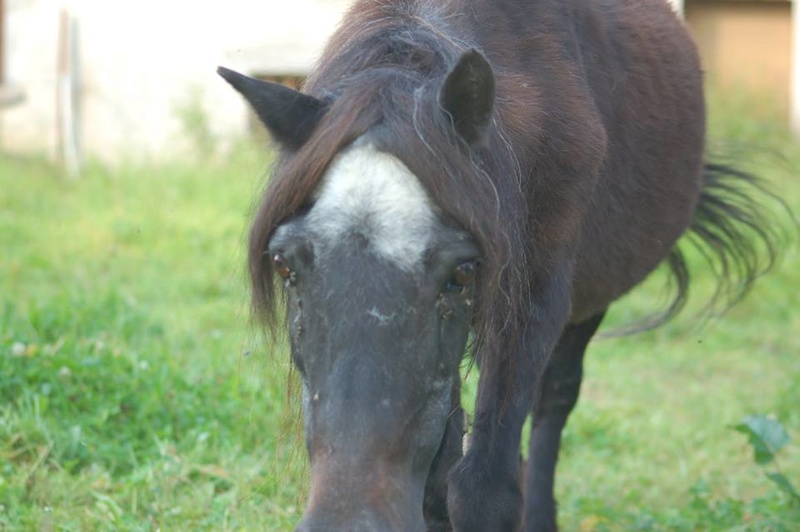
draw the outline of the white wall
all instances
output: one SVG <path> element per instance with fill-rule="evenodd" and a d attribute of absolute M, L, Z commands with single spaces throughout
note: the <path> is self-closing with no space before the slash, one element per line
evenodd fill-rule
<path fill-rule="evenodd" d="M 214 72 L 218 64 L 248 72 L 275 69 L 306 69 L 313 62 L 341 15 L 346 0 L 235 0 L 198 2 L 189 0 L 12 0 L 7 2 L 7 77 L 26 91 L 26 103 L 0 113 L 0 148 L 6 151 L 55 154 L 56 139 L 56 69 L 58 20 L 61 7 L 67 7 L 79 24 L 83 88 L 82 138 L 86 153 L 107 161 L 133 160 L 145 157 L 157 159 L 169 158 L 184 151 L 188 142 L 178 111 L 188 106 L 206 113 L 216 137 L 229 140 L 245 132 L 245 104 Z"/>
<path fill-rule="evenodd" d="M 83 84 L 82 143 L 87 154 L 109 162 L 144 158 L 163 159 L 184 154 L 190 145 L 179 115 L 180 108 L 198 108 L 208 117 L 214 135 L 221 140 L 220 147 L 245 132 L 246 116 L 244 104 L 214 72 L 218 64 L 248 72 L 271 70 L 294 72 L 306 70 L 317 56 L 350 0 L 210 0 L 202 2 L 189 0 L 7 0 L 7 73 L 10 80 L 24 89 L 27 99 L 22 105 L 0 111 L 0 149 L 18 153 L 45 153 L 54 157 L 56 145 L 56 66 L 58 21 L 60 8 L 67 7 L 79 22 Z M 800 0 L 794 0 L 793 117 L 794 128 L 800 135 Z M 670 0 L 679 7 L 683 0 Z"/>

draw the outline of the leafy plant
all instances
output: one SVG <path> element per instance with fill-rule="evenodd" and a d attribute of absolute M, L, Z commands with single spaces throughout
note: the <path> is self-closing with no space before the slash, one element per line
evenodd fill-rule
<path fill-rule="evenodd" d="M 787 445 L 792 440 L 782 424 L 778 421 L 762 415 L 752 415 L 746 417 L 742 422 L 731 428 L 746 435 L 753 449 L 755 462 L 763 467 L 771 463 L 774 470 L 769 472 L 765 471 L 766 476 L 775 484 L 780 491 L 788 495 L 790 499 L 796 502 L 800 502 L 800 494 L 794 486 L 782 472 L 776 458 L 777 453 Z"/>

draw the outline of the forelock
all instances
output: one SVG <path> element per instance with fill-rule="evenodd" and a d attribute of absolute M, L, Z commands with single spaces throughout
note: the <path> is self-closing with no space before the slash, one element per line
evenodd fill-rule
<path fill-rule="evenodd" d="M 339 154 L 333 161 L 314 194 L 314 202 L 307 219 L 307 226 L 314 234 L 322 251 L 333 248 L 348 238 L 362 237 L 375 255 L 409 271 L 420 265 L 440 222 L 437 210 L 416 176 L 395 156 L 378 150 L 370 143 L 362 139 Z"/>

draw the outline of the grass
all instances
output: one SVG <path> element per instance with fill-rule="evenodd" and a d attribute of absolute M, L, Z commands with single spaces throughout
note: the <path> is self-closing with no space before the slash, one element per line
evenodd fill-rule
<path fill-rule="evenodd" d="M 284 345 L 267 345 L 248 322 L 244 254 L 247 223 L 269 161 L 254 148 L 244 147 L 229 159 L 157 167 L 152 165 L 111 170 L 95 165 L 79 181 L 67 182 L 44 162 L 0 156 L 0 465 L 0 530 L 291 530 L 303 509 L 306 467 Z M 781 266 L 758 284 L 753 295 L 723 318 L 698 327 L 691 314 L 651 333 L 620 339 L 597 340 L 590 349 L 582 398 L 566 431 L 558 481 L 561 520 L 564 530 L 800 530 L 800 507 L 777 489 L 753 460 L 746 438 L 730 428 L 750 413 L 776 416 L 795 438 L 778 456 L 780 470 L 797 486 L 800 473 L 800 314 L 796 307 L 800 259 L 796 239 L 787 245 Z M 731 119 L 714 123 L 715 135 L 772 153 L 752 161 L 796 212 L 800 212 L 800 185 L 791 169 L 800 168 L 800 152 L 772 122 L 749 119 L 739 110 L 716 114 Z M 635 293 L 615 307 L 609 323 L 623 325 L 658 304 L 656 286 Z M 699 275 L 700 303 L 709 280 Z"/>

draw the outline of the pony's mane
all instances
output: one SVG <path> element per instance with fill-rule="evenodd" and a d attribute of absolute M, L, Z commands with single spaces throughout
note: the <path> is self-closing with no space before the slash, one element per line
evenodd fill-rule
<path fill-rule="evenodd" d="M 519 341 L 522 325 L 530 314 L 530 280 L 526 274 L 526 250 L 529 236 L 527 209 L 517 162 L 503 126 L 503 101 L 497 103 L 488 142 L 483 147 L 470 147 L 459 137 L 439 102 L 439 89 L 448 71 L 471 45 L 452 36 L 443 13 L 417 6 L 415 2 L 386 2 L 371 0 L 358 4 L 358 12 L 350 12 L 328 46 L 315 73 L 309 79 L 304 91 L 324 101 L 329 108 L 307 143 L 295 153 L 283 153 L 277 161 L 250 234 L 249 260 L 255 313 L 273 333 L 277 322 L 275 285 L 271 262 L 264 254 L 271 237 L 278 226 L 309 208 L 313 193 L 335 156 L 356 139 L 367 134 L 377 148 L 396 155 L 419 179 L 446 222 L 469 231 L 481 247 L 482 257 L 473 322 L 477 352 L 482 356 L 501 357 L 510 350 L 508 342 Z"/>

